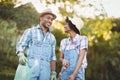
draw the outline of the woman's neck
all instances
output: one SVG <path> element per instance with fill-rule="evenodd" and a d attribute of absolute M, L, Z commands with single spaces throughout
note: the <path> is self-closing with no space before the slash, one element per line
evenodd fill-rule
<path fill-rule="evenodd" d="M 76 33 L 74 32 L 70 32 L 70 38 L 72 41 L 73 42 L 74 37 L 75 39 Z"/>

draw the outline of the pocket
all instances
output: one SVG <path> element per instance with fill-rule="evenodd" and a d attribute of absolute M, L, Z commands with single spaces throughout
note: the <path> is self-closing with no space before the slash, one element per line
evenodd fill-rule
<path fill-rule="evenodd" d="M 38 40 L 34 40 L 33 43 L 34 46 L 41 47 L 42 43 L 41 39 L 40 41 Z"/>
<path fill-rule="evenodd" d="M 42 50 L 42 55 L 44 55 L 46 57 L 50 58 L 51 53 L 52 55 L 52 50 L 50 45 L 48 45 L 44 44 L 43 46 L 42 44 L 42 48 L 41 52 Z"/>

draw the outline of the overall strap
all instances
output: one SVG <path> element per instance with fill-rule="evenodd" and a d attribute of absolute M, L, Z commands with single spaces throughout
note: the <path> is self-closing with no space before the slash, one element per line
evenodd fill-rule
<path fill-rule="evenodd" d="M 49 44 L 52 45 L 52 33 L 50 31 L 49 34 L 45 37 L 48 37 L 49 41 L 50 41 Z M 45 39 L 46 40 L 45 38 L 42 42 L 44 43 Z"/>

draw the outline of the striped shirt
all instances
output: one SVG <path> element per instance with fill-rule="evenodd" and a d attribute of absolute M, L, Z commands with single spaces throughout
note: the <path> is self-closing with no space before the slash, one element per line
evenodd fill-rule
<path fill-rule="evenodd" d="M 16 53 L 20 52 L 18 51 L 24 52 L 25 48 L 28 53 L 29 52 L 29 48 L 32 44 L 33 40 L 36 39 L 37 41 L 41 41 L 41 42 L 45 41 L 50 40 L 50 44 L 52 45 L 52 53 L 53 55 L 51 60 L 56 60 L 55 49 L 56 44 L 56 40 L 53 34 L 49 31 L 46 33 L 46 36 L 44 36 L 43 31 L 39 25 L 35 26 L 26 30 L 25 31 L 22 36 L 19 42 L 17 43 L 16 48 Z M 28 55 L 29 53 L 26 54 Z"/>
<path fill-rule="evenodd" d="M 64 50 L 76 49 L 78 54 L 79 54 L 80 51 L 85 48 L 88 49 L 88 41 L 86 36 L 82 36 L 77 34 L 73 40 L 73 41 L 72 43 L 70 37 L 63 39 L 60 44 L 60 50 L 59 48 L 60 52 L 62 52 L 63 54 Z M 87 58 L 86 57 L 87 53 L 86 53 L 84 58 L 83 61 L 82 67 L 86 68 L 87 66 Z"/>

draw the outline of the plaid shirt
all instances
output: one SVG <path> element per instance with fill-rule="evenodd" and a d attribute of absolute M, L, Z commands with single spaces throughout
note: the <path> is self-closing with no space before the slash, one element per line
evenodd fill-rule
<path fill-rule="evenodd" d="M 24 52 L 25 48 L 27 52 L 29 52 L 29 47 L 32 45 L 32 41 L 35 39 L 39 41 L 43 41 L 52 40 L 50 41 L 52 46 L 52 51 L 53 55 L 52 60 L 56 60 L 55 52 L 56 40 L 53 34 L 52 35 L 50 31 L 47 32 L 45 38 L 43 32 L 43 31 L 38 24 L 36 27 L 33 27 L 26 30 L 25 31 L 20 40 L 16 46 L 16 52 L 17 54 L 19 50 L 20 51 Z M 26 53 L 28 54 L 30 53 Z"/>
<path fill-rule="evenodd" d="M 88 49 L 88 41 L 86 36 L 81 36 L 77 34 L 73 40 L 73 41 L 72 43 L 70 37 L 68 38 L 63 39 L 60 44 L 60 50 L 59 48 L 60 52 L 64 52 L 64 50 L 76 49 L 78 54 L 79 54 L 80 50 L 84 49 L 84 48 Z M 87 66 L 87 61 L 86 57 L 87 53 L 86 52 L 84 59 L 83 58 L 83 63 L 82 65 L 85 69 Z"/>

